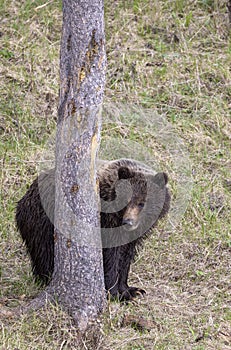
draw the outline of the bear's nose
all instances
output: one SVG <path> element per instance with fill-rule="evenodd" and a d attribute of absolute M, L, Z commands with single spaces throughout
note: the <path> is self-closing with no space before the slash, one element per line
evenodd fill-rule
<path fill-rule="evenodd" d="M 122 224 L 122 225 L 126 225 L 133 226 L 133 220 L 131 219 L 125 219 L 127 218 L 123 219 Z"/>

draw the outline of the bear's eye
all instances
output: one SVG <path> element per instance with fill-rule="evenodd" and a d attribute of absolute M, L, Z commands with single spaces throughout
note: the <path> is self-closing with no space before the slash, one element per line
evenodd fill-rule
<path fill-rule="evenodd" d="M 143 208 L 144 207 L 144 203 L 142 202 L 141 201 L 138 205 L 139 208 Z"/>

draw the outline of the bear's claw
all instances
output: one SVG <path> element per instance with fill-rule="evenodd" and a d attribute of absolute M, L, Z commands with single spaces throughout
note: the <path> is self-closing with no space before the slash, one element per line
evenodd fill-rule
<path fill-rule="evenodd" d="M 129 288 L 125 290 L 121 293 L 120 292 L 119 300 L 122 301 L 127 301 L 132 300 L 138 296 L 142 296 L 147 293 L 146 292 L 146 291 L 140 288 L 133 287 L 129 287 Z"/>

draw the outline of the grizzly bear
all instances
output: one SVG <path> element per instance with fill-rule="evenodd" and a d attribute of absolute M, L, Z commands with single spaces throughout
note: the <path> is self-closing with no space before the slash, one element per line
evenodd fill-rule
<path fill-rule="evenodd" d="M 127 281 L 131 263 L 134 259 L 138 247 L 160 218 L 164 217 L 168 212 L 170 204 L 170 194 L 167 186 L 168 178 L 166 174 L 161 172 L 155 173 L 147 166 L 134 160 L 126 159 L 121 159 L 99 163 L 97 173 L 98 177 L 101 203 L 101 211 L 100 216 L 103 251 L 103 260 L 105 287 L 112 297 L 122 300 L 129 300 L 140 294 L 144 294 L 145 290 L 134 287 L 129 287 Z M 45 284 L 49 283 L 54 267 L 54 227 L 53 223 L 54 209 L 55 184 L 54 177 L 55 171 L 52 169 L 38 176 L 17 205 L 16 212 L 16 224 L 29 253 L 35 278 Z"/>

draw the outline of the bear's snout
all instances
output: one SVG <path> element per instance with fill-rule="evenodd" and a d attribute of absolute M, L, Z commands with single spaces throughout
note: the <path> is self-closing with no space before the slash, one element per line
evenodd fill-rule
<path fill-rule="evenodd" d="M 126 219 L 123 219 L 122 224 L 123 225 L 133 226 L 134 224 L 133 220 L 128 218 L 124 218 Z"/>
<path fill-rule="evenodd" d="M 139 225 L 139 215 L 141 210 L 140 209 L 136 204 L 131 203 L 126 209 L 126 210 L 123 216 L 122 223 L 126 230 L 131 231 L 136 229 Z"/>

